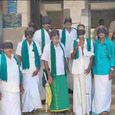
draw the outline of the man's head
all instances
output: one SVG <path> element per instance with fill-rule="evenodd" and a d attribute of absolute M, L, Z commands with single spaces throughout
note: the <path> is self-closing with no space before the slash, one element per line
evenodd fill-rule
<path fill-rule="evenodd" d="M 98 25 L 104 25 L 104 19 L 100 19 L 98 23 L 100 24 Z"/>
<path fill-rule="evenodd" d="M 13 43 L 9 41 L 7 41 L 3 43 L 2 46 L 3 49 L 5 54 L 9 57 L 11 57 L 11 56 L 13 52 Z"/>
<path fill-rule="evenodd" d="M 99 38 L 104 38 L 107 34 L 107 28 L 106 27 L 101 25 L 102 26 L 99 26 L 97 30 L 97 34 Z"/>
<path fill-rule="evenodd" d="M 77 33 L 79 38 L 83 38 L 85 34 L 85 26 L 83 24 L 79 24 L 77 27 Z"/>
<path fill-rule="evenodd" d="M 59 31 L 57 30 L 52 30 L 50 36 L 52 41 L 54 45 L 58 45 L 59 41 L 60 41 L 59 36 Z"/>
<path fill-rule="evenodd" d="M 32 40 L 35 30 L 33 27 L 30 27 L 26 28 L 25 32 L 25 36 L 27 40 Z"/>
<path fill-rule="evenodd" d="M 72 20 L 69 16 L 68 18 L 65 18 L 64 23 L 66 29 L 71 29 L 72 24 Z"/>
<path fill-rule="evenodd" d="M 36 31 L 37 29 L 37 28 L 35 24 L 36 23 L 34 23 L 30 21 L 28 24 L 28 27 L 33 27 Z"/>
<path fill-rule="evenodd" d="M 47 16 L 43 16 L 42 19 L 42 25 L 45 30 L 49 31 L 49 30 L 51 27 L 51 19 Z"/>

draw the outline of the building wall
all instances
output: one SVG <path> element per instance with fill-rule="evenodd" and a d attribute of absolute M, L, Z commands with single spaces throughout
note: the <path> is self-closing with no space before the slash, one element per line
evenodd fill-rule
<path fill-rule="evenodd" d="M 3 31 L 3 41 L 8 40 L 8 39 L 13 41 L 14 45 L 14 49 L 15 49 L 17 44 L 20 40 L 22 37 L 23 36 L 25 27 L 27 27 L 28 24 L 30 20 L 30 4 L 29 0 L 25 1 L 18 0 L 17 3 L 17 13 L 21 14 L 22 22 L 22 27 L 14 28 L 4 28 Z M 69 16 L 71 16 L 72 19 L 75 24 L 80 22 L 81 14 L 81 10 L 85 8 L 85 1 L 81 1 L 75 0 L 68 1 L 64 0 L 63 6 L 64 10 L 64 11 L 68 11 L 64 14 L 64 17 Z M 42 4 L 41 7 L 42 7 L 41 10 L 41 14 L 42 12 L 44 16 L 45 15 L 48 13 L 45 11 L 62 11 L 62 8 L 60 4 L 53 4 L 55 5 L 49 4 Z M 7 13 L 7 1 L 4 1 L 3 7 L 4 11 L 2 12 Z M 37 11 L 36 12 L 37 14 Z"/>
<path fill-rule="evenodd" d="M 91 3 L 91 10 L 104 10 L 111 9 L 115 9 L 115 2 L 100 2 L 102 3 L 98 2 L 93 2 L 95 3 Z"/>
<path fill-rule="evenodd" d="M 3 0 L 2 3 L 2 13 L 5 14 L 7 13 L 7 0 Z"/>
<path fill-rule="evenodd" d="M 85 8 L 85 1 L 81 0 L 82 1 L 74 0 L 69 0 L 71 1 L 65 0 L 64 3 L 64 10 L 69 9 L 70 9 L 70 15 L 73 21 L 73 23 L 80 23 L 81 15 L 82 12 L 80 11 Z M 69 17 L 69 12 L 68 14 Z M 65 14 L 66 15 L 67 17 L 67 14 Z"/>
<path fill-rule="evenodd" d="M 24 34 L 25 27 L 20 27 L 22 28 L 14 28 L 16 29 L 12 28 L 4 28 L 3 31 L 3 41 L 10 40 L 11 40 L 14 46 L 14 52 L 16 49 L 17 45 L 20 40 L 21 42 L 22 37 Z"/>
<path fill-rule="evenodd" d="M 22 27 L 26 27 L 28 24 L 30 20 L 30 1 L 28 0 L 23 0 L 25 1 L 21 0 L 23 1 L 19 0 L 17 2 L 17 13 L 21 13 L 22 19 Z"/>
<path fill-rule="evenodd" d="M 99 2 L 93 2 L 89 5 L 91 5 L 91 23 L 93 28 L 95 28 L 98 24 L 99 19 L 104 19 L 105 23 L 105 24 L 108 28 L 109 26 L 111 22 L 111 21 L 115 20 L 115 1 L 113 2 L 108 1 L 110 2 L 101 2 L 97 1 Z"/>

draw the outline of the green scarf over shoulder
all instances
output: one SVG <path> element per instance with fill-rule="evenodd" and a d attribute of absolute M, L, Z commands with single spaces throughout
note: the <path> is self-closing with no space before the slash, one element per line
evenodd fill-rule
<path fill-rule="evenodd" d="M 7 74 L 7 62 L 6 57 L 3 51 L 0 55 L 0 79 L 4 81 L 5 81 L 9 80 L 7 78 L 8 75 Z M 22 74 L 20 70 L 20 65 L 17 57 L 14 55 L 14 58 L 17 63 L 19 71 L 20 78 L 20 82 L 22 82 Z M 15 71 L 15 70 L 14 69 L 14 71 Z"/>
<path fill-rule="evenodd" d="M 91 51 L 91 39 L 89 38 L 86 39 L 87 46 L 87 50 L 90 51 Z M 77 49 L 74 59 L 78 59 L 79 57 L 79 49 Z M 78 43 L 77 40 L 74 40 L 73 47 L 73 49 L 75 49 Z"/>
<path fill-rule="evenodd" d="M 28 47 L 27 40 L 24 40 L 22 44 L 21 54 L 22 58 L 22 68 L 25 69 L 29 69 L 30 68 L 29 55 Z M 40 58 L 37 47 L 34 41 L 33 42 L 33 50 L 35 58 L 35 65 L 37 69 L 40 69 Z"/>
<path fill-rule="evenodd" d="M 45 33 L 43 28 L 42 27 L 41 32 L 42 44 L 41 50 L 43 53 L 43 51 L 45 44 Z"/>
<path fill-rule="evenodd" d="M 65 27 L 62 31 L 62 33 L 61 44 L 62 42 L 65 47 L 66 39 L 66 32 Z"/>
<path fill-rule="evenodd" d="M 91 38 L 86 38 L 87 46 L 87 50 L 90 51 L 91 51 Z"/>
<path fill-rule="evenodd" d="M 79 57 L 79 49 L 76 50 L 78 51 L 76 51 L 74 59 L 78 59 Z M 74 40 L 73 47 L 74 50 L 78 44 L 77 40 Z"/>
<path fill-rule="evenodd" d="M 55 77 L 57 75 L 56 66 L 56 54 L 54 45 L 51 41 L 50 45 L 50 49 L 51 61 L 51 73 L 52 77 Z M 64 61 L 64 67 L 65 73 L 66 75 L 65 62 L 66 59 L 65 58 L 65 53 L 63 48 L 61 44 L 59 44 L 63 52 L 63 55 L 64 59 L 63 57 Z"/>

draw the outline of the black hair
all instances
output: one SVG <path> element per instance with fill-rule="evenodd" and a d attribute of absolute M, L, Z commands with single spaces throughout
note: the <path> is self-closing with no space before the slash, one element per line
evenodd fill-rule
<path fill-rule="evenodd" d="M 52 37 L 57 35 L 58 37 L 59 35 L 59 31 L 55 29 L 51 31 L 50 35 L 51 39 Z"/>
<path fill-rule="evenodd" d="M 100 19 L 98 23 L 100 24 L 98 25 L 104 25 L 105 21 L 104 23 L 104 19 Z"/>
<path fill-rule="evenodd" d="M 34 34 L 35 30 L 33 27 L 28 27 L 27 29 L 26 27 L 25 33 L 25 37 L 26 37 L 30 36 L 32 38 Z"/>
<path fill-rule="evenodd" d="M 80 23 L 77 27 L 78 30 L 81 28 L 79 27 L 83 27 L 84 31 L 85 29 L 85 25 L 81 24 Z"/>
<path fill-rule="evenodd" d="M 64 24 L 68 22 L 71 23 L 72 23 L 72 19 L 69 17 L 67 18 L 65 18 L 64 23 Z"/>
<path fill-rule="evenodd" d="M 9 41 L 7 41 L 2 44 L 2 49 L 9 49 L 7 48 L 13 49 L 13 43 Z"/>
<path fill-rule="evenodd" d="M 42 18 L 42 22 L 43 26 L 45 24 L 51 24 L 51 19 L 47 16 L 43 16 Z"/>

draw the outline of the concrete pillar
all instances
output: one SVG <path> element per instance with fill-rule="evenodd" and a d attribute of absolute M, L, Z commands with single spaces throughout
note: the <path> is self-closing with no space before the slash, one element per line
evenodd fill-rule
<path fill-rule="evenodd" d="M 2 13 L 5 14 L 7 13 L 7 0 L 3 0 L 2 3 Z"/>
<path fill-rule="evenodd" d="M 81 0 L 77 1 L 79 0 L 73 0 L 67 1 L 69 0 L 64 0 L 64 10 L 68 9 L 69 10 L 70 8 L 70 16 L 69 14 L 65 14 L 67 18 L 67 15 L 69 18 L 69 15 L 72 19 L 74 24 L 77 23 L 77 24 L 80 23 L 81 15 L 82 8 L 83 10 L 85 7 L 85 1 Z M 64 16 L 64 18 L 65 18 L 65 17 Z"/>
<path fill-rule="evenodd" d="M 2 42 L 3 38 L 3 32 L 2 29 L 3 31 L 2 27 L 3 23 L 2 17 L 2 13 L 0 11 L 0 42 Z"/>
<path fill-rule="evenodd" d="M 30 21 L 30 1 L 28 0 L 23 1 L 19 0 L 17 2 L 17 13 L 20 13 L 22 17 L 22 27 L 27 27 L 27 26 Z"/>
<path fill-rule="evenodd" d="M 86 37 L 89 37 L 90 36 L 91 22 L 91 14 L 90 5 L 88 1 L 85 1 L 85 7 L 86 8 L 82 9 L 81 14 L 81 20 L 80 18 L 81 23 L 85 25 L 86 29 Z"/>

